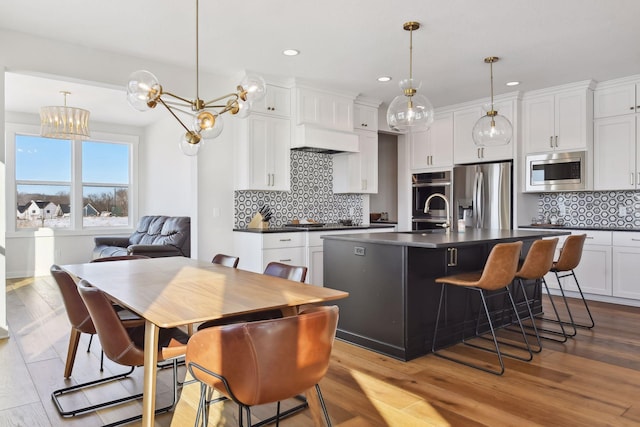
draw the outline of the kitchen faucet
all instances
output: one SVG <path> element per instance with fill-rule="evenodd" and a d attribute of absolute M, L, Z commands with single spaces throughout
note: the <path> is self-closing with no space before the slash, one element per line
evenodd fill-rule
<path fill-rule="evenodd" d="M 427 198 L 425 202 L 424 213 L 429 213 L 429 207 L 431 200 L 435 197 L 439 197 L 444 200 L 446 212 L 446 219 L 445 223 L 440 225 L 441 227 L 445 228 L 445 232 L 449 234 L 450 228 L 450 207 L 449 202 L 447 198 L 444 194 L 438 193 L 434 193 Z"/>

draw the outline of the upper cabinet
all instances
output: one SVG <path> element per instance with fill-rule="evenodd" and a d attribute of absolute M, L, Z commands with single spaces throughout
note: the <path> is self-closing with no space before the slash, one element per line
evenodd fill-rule
<path fill-rule="evenodd" d="M 372 131 L 377 132 L 378 130 L 378 110 L 379 109 L 359 104 L 354 104 L 354 128 L 357 129 Z"/>
<path fill-rule="evenodd" d="M 594 118 L 602 118 L 629 114 L 640 113 L 640 76 L 635 76 L 629 79 L 621 79 L 601 85 L 594 91 Z"/>
<path fill-rule="evenodd" d="M 523 102 L 523 138 L 526 153 L 537 153 L 555 151 L 584 150 L 590 150 L 593 143 L 592 121 L 593 117 L 593 91 L 592 82 L 587 82 L 574 85 L 526 93 Z"/>
<path fill-rule="evenodd" d="M 273 85 L 267 85 L 267 89 L 266 96 L 261 100 L 252 105 L 252 113 L 259 113 L 289 118 L 291 114 L 291 93 L 290 89 Z"/>
<path fill-rule="evenodd" d="M 326 128 L 347 131 L 353 131 L 354 127 L 354 105 L 353 98 L 316 90 L 305 88 L 296 88 L 297 107 L 296 124 L 310 124 Z"/>
<path fill-rule="evenodd" d="M 453 167 L 453 112 L 435 114 L 434 121 L 430 128 L 425 131 L 412 132 L 408 135 L 410 146 L 410 166 L 412 171 L 416 171 L 434 168 L 442 169 Z"/>
<path fill-rule="evenodd" d="M 640 188 L 640 152 L 638 148 L 637 125 L 639 114 L 632 114 L 594 119 L 594 153 L 593 157 L 594 179 L 594 190 L 634 190 Z"/>
<path fill-rule="evenodd" d="M 359 145 L 359 152 L 355 153 L 347 153 L 337 154 L 333 156 L 333 192 L 337 194 L 340 193 L 352 193 L 369 194 L 378 192 L 378 136 L 376 132 L 357 130 Z"/>
<path fill-rule="evenodd" d="M 516 141 L 514 137 L 510 143 L 502 146 L 485 146 L 483 147 L 475 145 L 472 136 L 472 131 L 476 122 L 486 113 L 480 105 L 457 110 L 453 112 L 453 155 L 454 163 L 459 164 L 513 159 L 513 148 Z M 511 122 L 514 127 L 514 136 L 517 135 L 513 119 L 514 115 L 514 100 L 508 100 L 494 103 L 494 107 L 497 111 Z"/>

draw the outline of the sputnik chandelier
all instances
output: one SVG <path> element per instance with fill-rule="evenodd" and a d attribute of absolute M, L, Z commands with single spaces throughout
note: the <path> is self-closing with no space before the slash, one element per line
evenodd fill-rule
<path fill-rule="evenodd" d="M 236 92 L 227 94 L 208 101 L 202 100 L 199 96 L 199 6 L 196 0 L 196 96 L 194 100 L 178 96 L 163 89 L 155 75 L 145 70 L 139 70 L 130 75 L 127 87 L 127 98 L 130 105 L 140 111 L 147 111 L 154 108 L 161 103 L 186 131 L 180 141 L 180 148 L 185 155 L 193 156 L 197 154 L 203 141 L 215 138 L 221 134 L 223 127 L 222 114 L 227 113 L 245 118 L 250 112 L 252 103 L 260 100 L 266 95 L 266 84 L 260 76 L 247 75 L 236 88 Z M 180 118 L 179 114 L 191 120 L 190 127 Z"/>

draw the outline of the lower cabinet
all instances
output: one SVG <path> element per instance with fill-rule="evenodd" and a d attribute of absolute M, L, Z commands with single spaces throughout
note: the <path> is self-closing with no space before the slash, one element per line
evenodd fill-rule
<path fill-rule="evenodd" d="M 267 264 L 274 261 L 292 265 L 301 266 L 306 265 L 305 258 L 305 232 L 268 233 L 254 232 L 234 232 L 234 240 L 235 254 L 240 258 L 238 268 L 259 273 L 263 272 Z"/>
<path fill-rule="evenodd" d="M 574 271 L 583 293 L 590 294 L 612 296 L 612 232 L 606 231 L 593 231 L 571 230 L 572 234 L 587 234 L 587 238 L 579 265 Z M 579 291 L 572 277 L 561 278 L 564 291 Z M 550 289 L 559 289 L 556 277 L 554 273 L 549 273 L 544 277 Z M 555 258 L 557 260 L 566 236 L 560 236 Z"/>
<path fill-rule="evenodd" d="M 613 295 L 619 297 L 635 299 L 640 299 L 640 283 L 638 279 L 640 276 L 640 233 L 628 232 L 614 232 L 613 247 Z"/>

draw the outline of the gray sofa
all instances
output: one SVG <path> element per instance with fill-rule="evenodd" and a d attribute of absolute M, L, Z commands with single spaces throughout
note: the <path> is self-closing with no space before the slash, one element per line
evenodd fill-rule
<path fill-rule="evenodd" d="M 103 236 L 94 238 L 95 246 L 92 259 L 110 256 L 135 255 L 145 255 L 153 258 L 158 257 L 181 256 L 190 257 L 190 217 L 150 216 L 142 216 L 134 233 L 127 237 L 113 237 Z"/>

